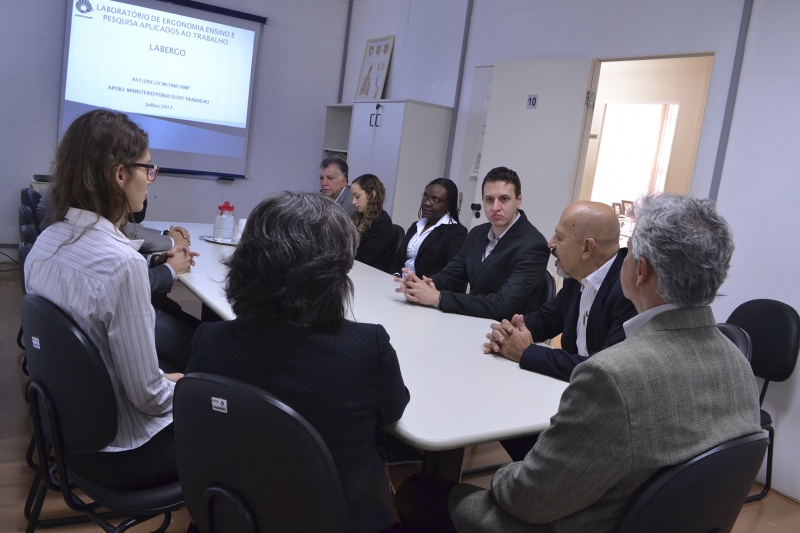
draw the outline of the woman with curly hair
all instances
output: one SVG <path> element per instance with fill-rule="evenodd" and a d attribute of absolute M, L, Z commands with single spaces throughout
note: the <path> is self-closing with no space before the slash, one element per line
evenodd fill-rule
<path fill-rule="evenodd" d="M 353 221 L 360 236 L 360 240 L 355 259 L 368 265 L 387 272 L 395 253 L 396 243 L 395 233 L 392 221 L 388 214 L 382 209 L 385 197 L 385 189 L 379 178 L 372 174 L 364 174 L 355 179 L 351 186 L 351 190 L 356 213 L 353 217 Z"/>

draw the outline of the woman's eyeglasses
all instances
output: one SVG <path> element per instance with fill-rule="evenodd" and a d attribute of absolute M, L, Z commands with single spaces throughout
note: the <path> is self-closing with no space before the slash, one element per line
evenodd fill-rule
<path fill-rule="evenodd" d="M 160 167 L 159 165 L 148 164 L 140 163 L 132 163 L 128 165 L 131 166 L 140 167 L 146 169 L 147 181 L 151 183 L 154 182 L 158 174 Z"/>
<path fill-rule="evenodd" d="M 443 201 L 438 198 L 434 197 L 429 197 L 424 194 L 421 195 L 422 203 L 430 202 L 432 205 L 437 206 L 441 204 L 442 202 Z"/>

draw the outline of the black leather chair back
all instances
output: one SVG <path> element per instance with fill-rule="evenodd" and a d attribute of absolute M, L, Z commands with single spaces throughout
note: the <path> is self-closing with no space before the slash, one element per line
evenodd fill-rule
<path fill-rule="evenodd" d="M 706 533 L 716 531 L 726 532 L 731 531 L 761 465 L 769 438 L 761 432 L 724 443 L 686 462 L 659 472 L 639 489 L 614 529 L 618 533 Z"/>
<path fill-rule="evenodd" d="M 24 295 L 22 305 L 22 318 L 28 370 L 31 384 L 39 391 L 45 391 L 49 404 L 56 409 L 50 415 L 56 414 L 63 452 L 85 453 L 98 451 L 108 445 L 117 434 L 117 406 L 113 389 L 107 369 L 95 347 L 69 316 L 57 306 L 45 299 L 35 295 Z"/>
<path fill-rule="evenodd" d="M 393 258 L 398 254 L 405 238 L 405 230 L 401 226 L 397 224 L 393 224 L 394 232 L 395 232 L 394 251 Z"/>
<path fill-rule="evenodd" d="M 33 188 L 25 188 L 21 190 L 21 205 L 26 207 L 30 210 L 31 216 L 31 221 L 34 225 L 37 232 L 39 232 L 39 222 L 36 209 L 41 198 L 41 194 Z"/>
<path fill-rule="evenodd" d="M 768 381 L 784 381 L 790 377 L 795 367 L 800 347 L 800 317 L 795 309 L 785 303 L 768 299 L 754 299 L 739 305 L 730 315 L 727 322 L 739 326 L 750 335 L 752 343 L 752 355 L 751 364 L 755 375 Z"/>
<path fill-rule="evenodd" d="M 327 531 L 345 531 L 345 506 L 338 474 L 327 447 L 315 429 L 295 411 L 261 389 L 231 378 L 201 373 L 190 373 L 177 383 L 174 399 L 174 421 L 179 477 L 188 510 L 193 520 L 204 533 L 237 531 L 242 533 L 275 531 L 288 532 Z"/>
<path fill-rule="evenodd" d="M 556 294 L 556 285 L 554 277 L 549 271 L 545 270 L 545 292 L 542 303 L 545 303 L 555 298 Z"/>
<path fill-rule="evenodd" d="M 748 361 L 752 361 L 752 342 L 748 333 L 740 327 L 733 324 L 725 323 L 718 323 L 717 326 L 721 333 L 737 346 Z"/>

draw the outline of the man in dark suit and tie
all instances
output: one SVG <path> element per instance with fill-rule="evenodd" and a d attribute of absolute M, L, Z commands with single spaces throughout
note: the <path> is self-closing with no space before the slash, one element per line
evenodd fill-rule
<path fill-rule="evenodd" d="M 541 373 L 567 382 L 575 366 L 597 352 L 624 340 L 623 323 L 637 313 L 633 305 L 623 294 L 619 278 L 621 266 L 628 250 L 619 246 L 620 227 L 617 216 L 611 207 L 603 203 L 583 201 L 572 204 L 565 209 L 548 244 L 557 260 L 556 265 L 559 275 L 565 278 L 562 290 L 534 313 L 514 316 L 512 320 L 493 325 L 484 348 L 485 353 L 497 353 L 520 364 L 520 368 Z M 537 344 L 561 334 L 561 350 Z"/>
<path fill-rule="evenodd" d="M 540 232 L 530 223 L 520 207 L 522 199 L 520 180 L 516 172 L 502 166 L 489 171 L 483 181 L 482 190 L 484 211 L 490 222 L 477 226 L 469 233 L 461 250 L 442 271 L 430 278 L 421 278 L 403 268 L 406 278 L 396 280 L 402 284 L 396 291 L 404 293 L 409 302 L 435 307 L 447 312 L 500 320 L 511 318 L 514 314 L 534 312 L 545 298 L 544 272 L 549 258 L 547 242 Z M 469 283 L 470 293 L 464 293 Z"/>
<path fill-rule="evenodd" d="M 488 490 L 460 483 L 451 488 L 439 478 L 411 477 L 397 493 L 398 511 L 404 522 L 430 525 L 437 531 L 510 532 L 557 533 L 571 531 L 610 532 L 638 488 L 664 467 L 684 462 L 717 445 L 742 436 L 761 432 L 758 390 L 750 365 L 738 349 L 719 332 L 710 305 L 727 275 L 734 246 L 731 231 L 710 201 L 672 194 L 645 197 L 637 206 L 637 223 L 619 275 L 624 295 L 633 303 L 639 314 L 623 324 L 627 339 L 594 355 L 576 367 L 549 426 L 523 460 L 498 469 Z M 438 497 L 440 514 L 416 510 L 437 505 L 428 499 Z"/>

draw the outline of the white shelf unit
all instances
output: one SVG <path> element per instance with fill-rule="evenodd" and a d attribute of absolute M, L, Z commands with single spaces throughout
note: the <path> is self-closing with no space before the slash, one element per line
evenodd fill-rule
<path fill-rule="evenodd" d="M 323 150 L 322 159 L 336 155 L 347 159 L 352 117 L 353 106 L 346 104 L 336 104 L 326 106 L 326 115 L 323 142 Z"/>

